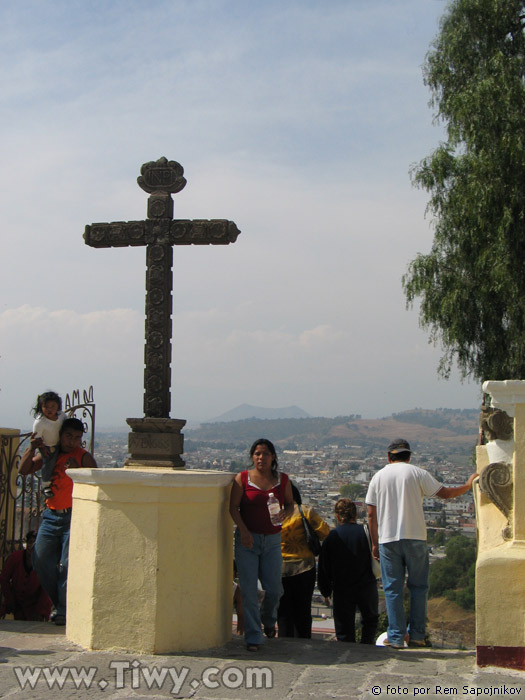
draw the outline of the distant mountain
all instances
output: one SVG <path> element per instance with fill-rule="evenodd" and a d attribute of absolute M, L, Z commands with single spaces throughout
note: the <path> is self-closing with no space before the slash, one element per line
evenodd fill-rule
<path fill-rule="evenodd" d="M 241 404 L 235 408 L 222 414 L 207 423 L 228 422 L 250 419 L 268 420 L 269 419 L 293 419 L 306 418 L 310 417 L 308 413 L 296 406 L 292 406 L 281 408 L 266 408 L 254 406 L 246 404 Z"/>
<path fill-rule="evenodd" d="M 240 407 L 234 410 L 243 409 L 244 418 L 235 420 L 232 411 L 211 422 L 201 424 L 199 428 L 185 430 L 185 445 L 189 451 L 190 445 L 221 445 L 225 447 L 235 447 L 241 449 L 261 436 L 266 436 L 282 449 L 319 449 L 329 445 L 360 447 L 366 450 L 380 449 L 385 450 L 390 440 L 399 437 L 407 438 L 416 454 L 427 452 L 434 454 L 470 454 L 478 436 L 479 409 L 441 409 L 433 410 L 415 409 L 379 419 L 364 419 L 358 414 L 333 418 L 317 417 L 289 418 L 258 418 L 252 416 L 255 410 L 271 411 L 252 407 Z"/>

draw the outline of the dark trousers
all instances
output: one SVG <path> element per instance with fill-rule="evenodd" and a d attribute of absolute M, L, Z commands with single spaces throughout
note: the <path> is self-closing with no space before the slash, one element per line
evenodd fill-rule
<path fill-rule="evenodd" d="M 311 612 L 312 597 L 316 578 L 316 570 L 314 566 L 313 568 L 298 575 L 282 578 L 284 593 L 280 600 L 278 611 L 278 623 L 279 637 L 290 637 L 311 638 L 312 617 Z"/>
<path fill-rule="evenodd" d="M 333 595 L 333 611 L 336 636 L 338 641 L 355 642 L 355 621 L 356 607 L 360 611 L 362 619 L 362 629 L 361 644 L 374 644 L 375 640 L 378 621 L 378 600 L 377 583 L 373 582 L 361 588 L 348 591 L 334 590 Z"/>

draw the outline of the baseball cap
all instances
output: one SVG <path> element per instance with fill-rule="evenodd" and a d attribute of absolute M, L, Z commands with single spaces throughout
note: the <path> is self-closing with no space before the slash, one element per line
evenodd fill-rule
<path fill-rule="evenodd" d="M 409 443 L 404 439 L 394 439 L 389 445 L 387 449 L 387 453 L 396 454 L 402 452 L 412 452 Z"/>

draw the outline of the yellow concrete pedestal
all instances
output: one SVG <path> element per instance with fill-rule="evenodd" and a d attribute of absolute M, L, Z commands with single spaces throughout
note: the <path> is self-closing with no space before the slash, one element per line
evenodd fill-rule
<path fill-rule="evenodd" d="M 525 542 L 508 542 L 497 548 L 479 553 L 477 563 L 476 597 L 478 602 L 485 601 L 477 606 L 476 613 L 477 634 L 476 639 L 476 647 L 506 650 L 504 655 L 502 650 L 499 656 L 516 657 L 516 662 L 509 667 L 525 668 L 522 664 L 525 659 L 525 606 L 524 593 L 525 571 Z M 490 665 L 504 665 L 494 663 Z"/>
<path fill-rule="evenodd" d="M 232 637 L 233 525 L 228 512 L 229 495 L 233 474 L 218 472 L 178 471 L 148 468 L 144 470 L 112 469 L 81 469 L 68 471 L 74 481 L 73 506 L 69 559 L 66 637 L 88 649 L 120 649 L 140 653 L 168 653 L 204 649 L 223 644 Z"/>

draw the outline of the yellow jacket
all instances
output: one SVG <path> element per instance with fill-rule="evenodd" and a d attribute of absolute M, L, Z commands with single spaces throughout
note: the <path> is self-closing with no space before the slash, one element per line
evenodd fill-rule
<path fill-rule="evenodd" d="M 294 504 L 294 513 L 283 521 L 281 532 L 281 540 L 282 556 L 284 561 L 289 561 L 305 559 L 313 559 L 313 555 L 306 543 L 305 531 L 302 519 L 297 504 Z M 315 531 L 321 540 L 325 539 L 330 531 L 330 527 L 310 506 L 302 506 L 303 514 Z"/>

